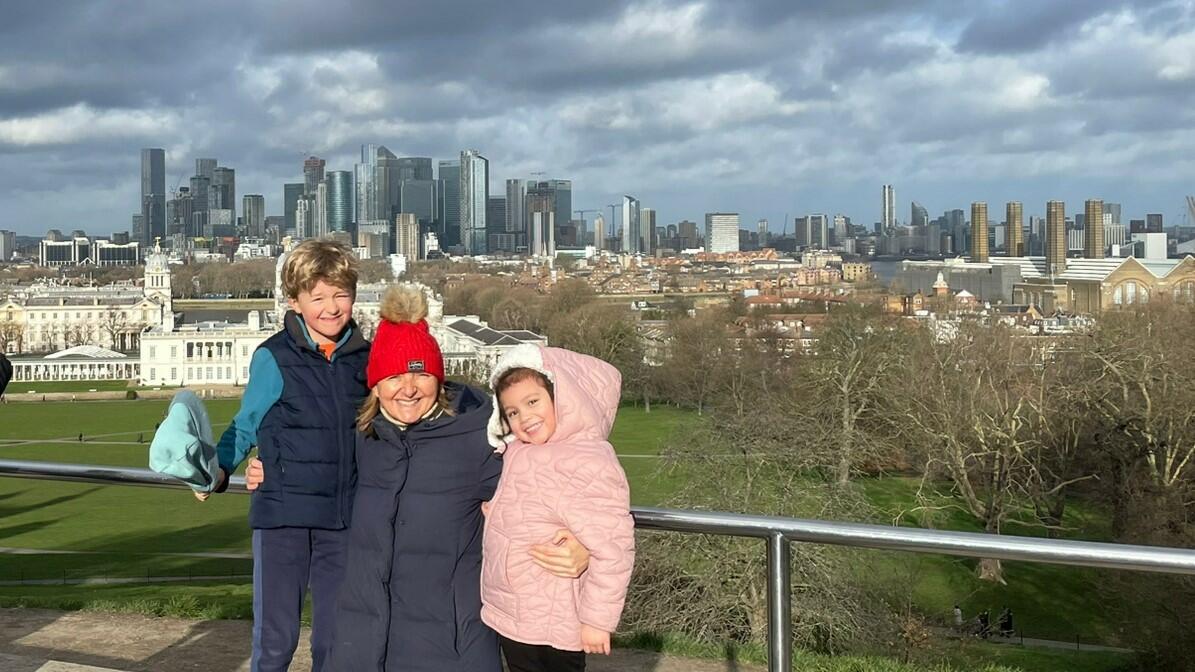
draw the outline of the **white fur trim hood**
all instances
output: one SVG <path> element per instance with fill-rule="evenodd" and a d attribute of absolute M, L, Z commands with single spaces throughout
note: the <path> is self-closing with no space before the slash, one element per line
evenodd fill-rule
<path fill-rule="evenodd" d="M 509 370 L 517 368 L 529 368 L 544 374 L 554 385 L 555 381 L 553 374 L 544 368 L 542 347 L 534 344 L 524 343 L 510 349 L 497 361 L 490 375 L 489 383 L 492 391 L 501 376 Z M 489 444 L 495 448 L 495 452 L 502 453 L 513 436 L 504 430 L 499 403 L 495 393 L 492 397 L 492 411 L 487 430 Z"/>

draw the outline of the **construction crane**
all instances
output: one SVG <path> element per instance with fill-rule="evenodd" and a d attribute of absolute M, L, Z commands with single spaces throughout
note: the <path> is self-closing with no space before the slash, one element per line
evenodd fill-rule
<path fill-rule="evenodd" d="M 601 213 L 600 209 L 580 209 L 578 210 L 573 210 L 574 214 L 580 215 L 580 219 L 588 225 L 588 222 L 585 217 L 586 213 Z"/>
<path fill-rule="evenodd" d="M 1195 221 L 1195 196 L 1187 195 L 1186 199 L 1190 220 L 1187 221 Z"/>

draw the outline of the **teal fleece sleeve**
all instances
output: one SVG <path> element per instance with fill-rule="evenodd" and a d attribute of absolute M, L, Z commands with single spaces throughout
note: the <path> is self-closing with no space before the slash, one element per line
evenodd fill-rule
<path fill-rule="evenodd" d="M 218 465 L 228 474 L 232 474 L 245 459 L 252 447 L 257 444 L 257 431 L 265 415 L 280 398 L 283 390 L 283 379 L 273 355 L 266 348 L 258 348 L 251 359 L 249 375 L 240 407 L 232 422 L 222 435 L 217 446 Z"/>

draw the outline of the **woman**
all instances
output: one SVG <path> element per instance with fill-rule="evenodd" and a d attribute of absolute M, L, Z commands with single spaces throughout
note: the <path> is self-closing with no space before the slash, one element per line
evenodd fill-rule
<path fill-rule="evenodd" d="M 486 427 L 493 409 L 487 393 L 446 380 L 441 352 L 426 323 L 426 298 L 416 287 L 392 287 L 382 301 L 380 322 L 365 371 L 370 393 L 359 414 L 356 454 L 358 476 L 345 577 L 339 599 L 330 669 L 337 671 L 438 671 L 501 672 L 496 634 L 480 621 L 482 503 L 492 498 L 501 470 L 501 460 L 487 441 Z M 554 575 L 578 577 L 588 562 L 588 552 L 563 530 L 532 553 L 538 563 Z M 254 464 L 247 475 L 253 484 L 261 481 Z M 552 544 L 563 539 L 567 542 L 562 548 Z"/>

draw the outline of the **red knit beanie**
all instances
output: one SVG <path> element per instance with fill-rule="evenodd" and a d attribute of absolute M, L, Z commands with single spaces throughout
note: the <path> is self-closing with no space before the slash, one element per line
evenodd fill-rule
<path fill-rule="evenodd" d="M 367 384 L 371 389 L 382 379 L 411 372 L 432 374 L 442 383 L 444 379 L 444 365 L 439 345 L 430 333 L 426 320 L 427 308 L 426 298 L 422 290 L 413 286 L 394 286 L 385 291 L 380 310 L 381 320 L 373 340 L 367 367 Z"/>

